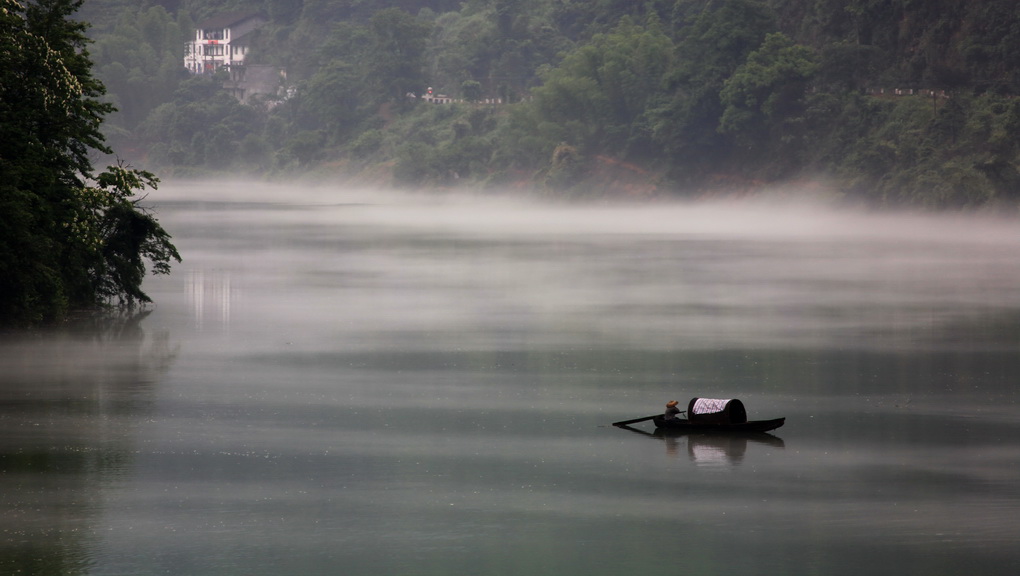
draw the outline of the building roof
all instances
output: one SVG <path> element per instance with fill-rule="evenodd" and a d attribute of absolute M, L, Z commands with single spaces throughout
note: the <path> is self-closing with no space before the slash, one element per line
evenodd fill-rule
<path fill-rule="evenodd" d="M 210 18 L 197 24 L 196 28 L 203 30 L 208 29 L 216 29 L 227 28 L 253 18 L 261 18 L 260 14 L 256 12 L 245 12 L 240 11 L 234 12 L 224 13 Z"/>
<path fill-rule="evenodd" d="M 233 35 L 230 44 L 239 46 L 246 45 L 250 45 L 250 44 L 254 38 L 256 30 L 253 30 L 240 35 Z"/>

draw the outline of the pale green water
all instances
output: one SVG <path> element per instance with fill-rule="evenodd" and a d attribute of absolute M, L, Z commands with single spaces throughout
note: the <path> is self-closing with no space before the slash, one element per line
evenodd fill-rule
<path fill-rule="evenodd" d="M 157 305 L 132 327 L 5 338 L 0 347 L 0 574 L 350 575 L 891 574 L 1005 574 L 1020 564 L 1020 426 L 1016 382 L 1020 369 L 1020 227 L 1017 222 L 966 217 L 894 217 L 760 206 L 548 207 L 503 201 L 384 196 L 324 190 L 302 194 L 280 188 L 195 185 L 157 191 L 158 215 L 187 259 L 171 276 L 146 282 Z M 701 437 L 666 440 L 609 426 L 610 422 L 654 413 L 668 399 L 740 397 L 752 418 L 787 417 L 787 424 L 765 439 Z"/>

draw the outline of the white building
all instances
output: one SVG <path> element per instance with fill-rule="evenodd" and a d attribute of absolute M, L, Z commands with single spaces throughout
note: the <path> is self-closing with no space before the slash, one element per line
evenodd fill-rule
<path fill-rule="evenodd" d="M 193 74 L 213 73 L 222 68 L 242 65 L 249 48 L 251 33 L 266 23 L 266 19 L 256 13 L 246 12 L 234 12 L 217 16 L 202 22 L 197 25 L 194 39 L 185 46 L 185 67 Z"/>

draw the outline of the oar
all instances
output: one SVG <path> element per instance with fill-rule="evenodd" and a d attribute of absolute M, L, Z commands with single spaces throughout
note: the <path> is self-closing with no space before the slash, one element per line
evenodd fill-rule
<path fill-rule="evenodd" d="M 620 425 L 622 426 L 617 426 L 618 428 L 636 433 L 642 435 L 650 437 L 655 437 L 655 435 L 649 432 L 625 425 Z"/>
<path fill-rule="evenodd" d="M 658 414 L 654 415 L 645 417 L 622 421 L 612 423 L 613 426 L 619 427 L 650 420 L 661 415 Z"/>

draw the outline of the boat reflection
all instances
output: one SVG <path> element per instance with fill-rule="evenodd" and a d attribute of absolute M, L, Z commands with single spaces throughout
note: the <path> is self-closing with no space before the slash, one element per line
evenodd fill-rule
<path fill-rule="evenodd" d="M 733 465 L 741 463 L 750 444 L 759 444 L 775 448 L 785 449 L 785 443 L 781 438 L 765 432 L 671 432 L 658 429 L 653 433 L 628 426 L 619 426 L 619 428 L 652 438 L 663 441 L 668 455 L 675 456 L 680 454 L 685 443 L 689 460 L 700 465 Z"/>

